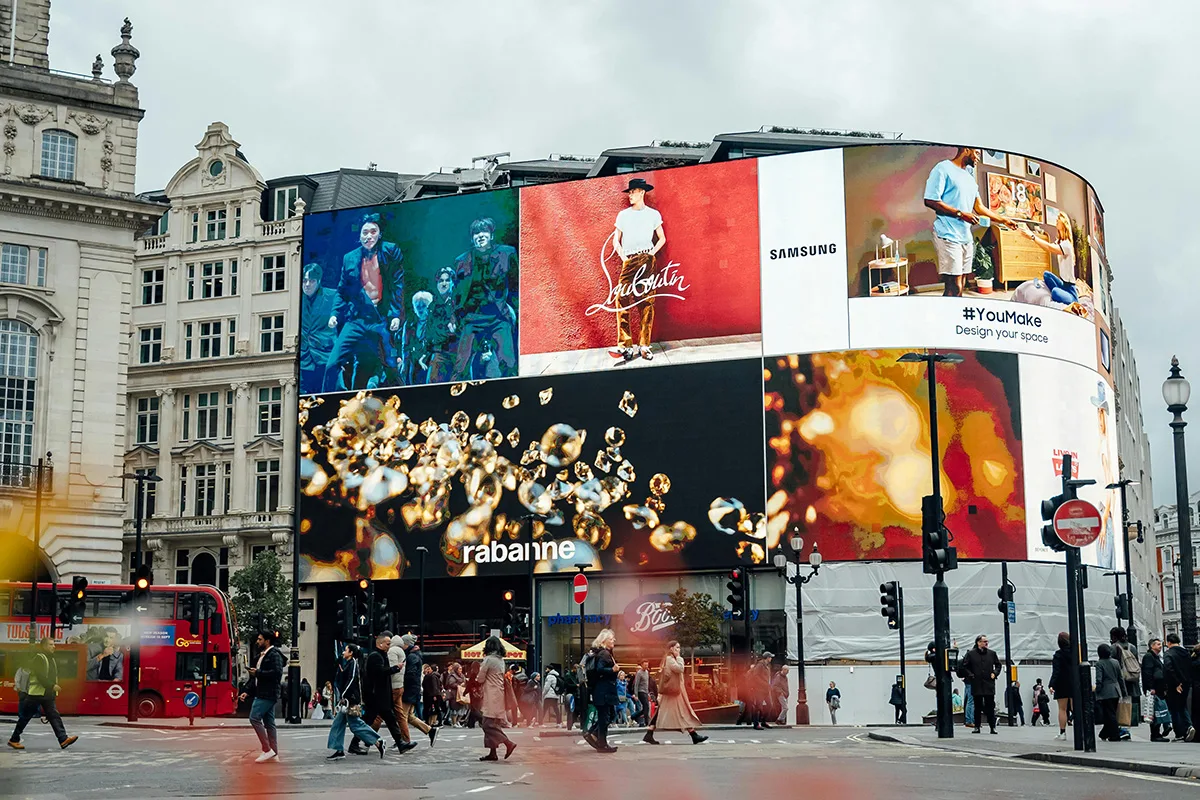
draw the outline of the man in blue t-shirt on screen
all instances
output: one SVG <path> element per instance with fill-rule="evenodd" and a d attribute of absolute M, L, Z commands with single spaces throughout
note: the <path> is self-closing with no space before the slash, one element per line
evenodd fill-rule
<path fill-rule="evenodd" d="M 945 285 L 944 296 L 962 297 L 967 275 L 972 271 L 975 244 L 971 228 L 985 217 L 1010 229 L 1016 230 L 1016 224 L 1011 220 L 988 209 L 979 197 L 977 178 L 974 169 L 978 159 L 978 151 L 972 148 L 959 147 L 954 158 L 937 162 L 930 174 L 924 191 L 924 204 L 937 214 L 934 224 L 934 242 L 939 274 Z"/>

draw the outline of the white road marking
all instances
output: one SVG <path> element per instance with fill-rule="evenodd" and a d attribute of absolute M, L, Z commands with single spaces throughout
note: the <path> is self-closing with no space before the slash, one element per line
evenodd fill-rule
<path fill-rule="evenodd" d="M 494 789 L 496 787 L 493 785 L 488 785 L 468 790 L 463 793 L 468 794 L 478 793 Z"/>

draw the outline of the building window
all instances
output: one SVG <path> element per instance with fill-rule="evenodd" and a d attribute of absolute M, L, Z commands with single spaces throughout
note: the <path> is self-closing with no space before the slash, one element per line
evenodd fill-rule
<path fill-rule="evenodd" d="M 286 257 L 280 254 L 264 256 L 262 264 L 262 292 L 284 291 L 286 287 Z"/>
<path fill-rule="evenodd" d="M 148 519 L 153 517 L 156 510 L 157 482 L 151 481 L 146 481 L 141 483 L 142 489 L 142 515 L 143 519 Z M 153 476 L 157 474 L 156 468 L 138 468 L 133 471 L 141 475 Z M 136 504 L 133 514 L 137 514 Z"/>
<path fill-rule="evenodd" d="M 189 578 L 190 552 L 188 549 L 180 549 L 176 551 L 175 574 L 175 578 L 174 582 L 177 584 L 189 584 Z"/>
<path fill-rule="evenodd" d="M 209 262 L 201 264 L 201 295 L 202 299 L 218 298 L 224 296 L 224 262 L 219 261 L 215 262 Z"/>
<path fill-rule="evenodd" d="M 232 439 L 234 436 L 234 420 L 235 394 L 233 390 L 228 390 L 226 392 L 225 421 L 224 439 Z"/>
<path fill-rule="evenodd" d="M 219 392 L 202 392 L 197 395 L 196 412 L 196 440 L 218 439 L 219 397 Z"/>
<path fill-rule="evenodd" d="M 217 464 L 201 464 L 195 466 L 195 507 L 193 517 L 207 517 L 212 516 L 216 513 L 217 505 Z"/>
<path fill-rule="evenodd" d="M 242 208 L 239 206 L 234 209 L 234 238 L 239 238 L 241 234 Z"/>
<path fill-rule="evenodd" d="M 160 236 L 165 235 L 169 232 L 169 217 L 170 213 L 169 210 L 164 212 L 155 224 L 154 231 L 154 235 Z"/>
<path fill-rule="evenodd" d="M 222 507 L 225 513 L 228 513 L 231 507 L 231 489 L 232 485 L 231 466 L 230 462 L 223 465 L 223 502 Z"/>
<path fill-rule="evenodd" d="M 206 241 L 222 240 L 226 238 L 226 226 L 227 212 L 225 209 L 209 210 L 206 216 Z"/>
<path fill-rule="evenodd" d="M 132 584 L 136 576 L 137 562 L 137 550 L 132 550 L 129 556 L 129 583 Z M 143 550 L 142 555 L 143 564 L 148 568 L 153 569 L 153 561 L 154 551 Z"/>
<path fill-rule="evenodd" d="M 256 512 L 273 512 L 277 510 L 279 505 L 280 479 L 280 459 L 270 459 L 256 461 Z"/>
<path fill-rule="evenodd" d="M 1170 613 L 1176 611 L 1176 600 L 1174 583 L 1170 581 L 1164 581 L 1163 588 L 1165 607 L 1166 612 Z"/>
<path fill-rule="evenodd" d="M 17 320 L 0 320 L 0 461 L 5 462 L 0 468 L 0 485 L 15 486 L 30 486 L 29 471 L 11 466 L 30 464 L 32 459 L 37 359 L 38 355 L 38 336 L 31 327 Z"/>
<path fill-rule="evenodd" d="M 162 335 L 162 326 L 154 326 L 139 329 L 139 364 L 156 364 L 161 361 Z"/>
<path fill-rule="evenodd" d="M 187 492 L 188 482 L 188 470 L 187 466 L 180 466 L 179 497 L 179 517 L 184 516 L 186 511 L 188 491 Z"/>
<path fill-rule="evenodd" d="M 238 261 L 236 258 L 229 261 L 229 295 L 234 297 L 238 292 Z"/>
<path fill-rule="evenodd" d="M 199 212 L 193 212 L 192 216 L 190 243 L 195 243 L 198 241 L 199 227 Z"/>
<path fill-rule="evenodd" d="M 298 187 L 293 186 L 291 187 L 283 187 L 275 189 L 274 194 L 274 199 L 271 219 L 274 221 L 281 221 L 295 215 L 295 203 L 298 196 Z"/>
<path fill-rule="evenodd" d="M 284 348 L 284 315 L 280 314 L 266 315 L 260 318 L 260 353 L 282 352 Z"/>
<path fill-rule="evenodd" d="M 75 168 L 77 140 L 75 136 L 67 131 L 57 130 L 48 130 L 42 133 L 41 173 L 43 177 L 66 180 L 75 180 Z"/>
<path fill-rule="evenodd" d="M 29 264 L 32 257 L 36 268 L 36 280 L 34 285 L 41 287 L 45 285 L 45 278 L 47 255 L 47 250 L 43 248 L 30 248 L 25 246 L 5 243 L 0 248 L 0 282 L 21 285 L 29 285 Z"/>
<path fill-rule="evenodd" d="M 189 439 L 190 429 L 191 399 L 191 395 L 184 395 L 182 406 L 182 418 L 181 435 L 180 440 L 185 441 Z"/>
<path fill-rule="evenodd" d="M 272 552 L 276 552 L 276 547 L 273 545 L 254 545 L 251 549 L 251 564 L 261 554 L 268 551 Z"/>
<path fill-rule="evenodd" d="M 155 267 L 141 270 L 141 305 L 161 304 L 164 302 L 164 267 Z"/>
<path fill-rule="evenodd" d="M 159 413 L 160 401 L 157 396 L 138 398 L 136 402 L 136 431 L 135 444 L 157 444 L 159 437 Z"/>
<path fill-rule="evenodd" d="M 281 433 L 282 415 L 282 387 L 263 387 L 259 389 L 258 402 L 258 435 L 277 435 Z"/>
<path fill-rule="evenodd" d="M 184 323 L 184 334 L 185 360 L 218 358 L 223 355 L 234 355 L 236 319 L 227 319 Z M 223 340 L 226 347 L 223 352 Z"/>

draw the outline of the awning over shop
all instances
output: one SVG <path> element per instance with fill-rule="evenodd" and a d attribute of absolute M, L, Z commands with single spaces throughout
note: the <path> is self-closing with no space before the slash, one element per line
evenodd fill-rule
<path fill-rule="evenodd" d="M 526 660 L 526 652 L 500 637 L 500 641 L 504 648 L 504 659 L 507 661 L 522 661 Z M 461 654 L 461 659 L 465 661 L 481 661 L 484 657 L 483 651 L 486 640 L 468 648 L 464 649 Z"/>

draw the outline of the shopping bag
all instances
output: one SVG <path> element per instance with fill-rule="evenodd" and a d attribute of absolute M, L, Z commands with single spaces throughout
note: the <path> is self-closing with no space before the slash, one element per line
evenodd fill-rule
<path fill-rule="evenodd" d="M 1119 727 L 1129 727 L 1132 723 L 1132 702 L 1129 696 L 1119 698 L 1117 706 L 1117 723 Z"/>
<path fill-rule="evenodd" d="M 1163 698 L 1155 696 L 1153 705 L 1154 709 L 1154 722 L 1160 725 L 1171 725 L 1171 716 L 1167 704 Z"/>

